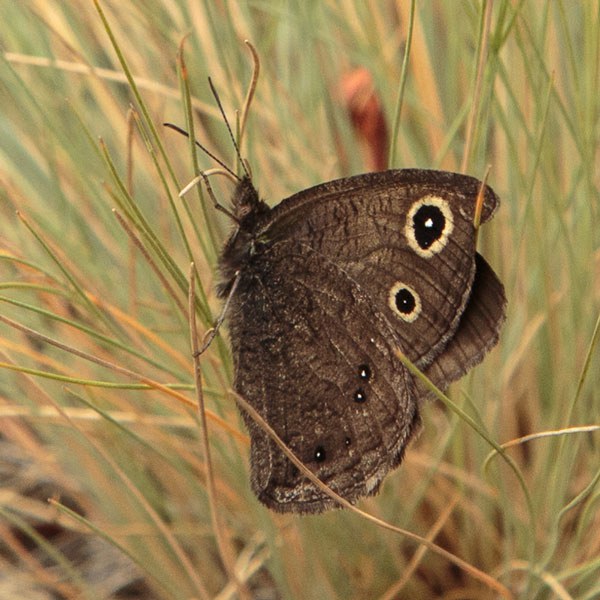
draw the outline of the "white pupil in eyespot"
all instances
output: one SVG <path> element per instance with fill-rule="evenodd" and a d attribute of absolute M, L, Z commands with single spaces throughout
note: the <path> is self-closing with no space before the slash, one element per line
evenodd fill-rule
<path fill-rule="evenodd" d="M 433 220 L 430 218 L 429 218 L 425 221 L 424 225 L 426 228 L 430 228 L 433 227 Z"/>

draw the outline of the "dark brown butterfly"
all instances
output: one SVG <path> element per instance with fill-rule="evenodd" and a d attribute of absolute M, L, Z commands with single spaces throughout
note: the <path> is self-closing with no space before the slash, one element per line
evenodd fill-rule
<path fill-rule="evenodd" d="M 400 463 L 409 440 L 419 425 L 420 399 L 427 395 L 395 354 L 399 349 L 441 389 L 462 376 L 495 345 L 504 319 L 506 301 L 502 284 L 475 248 L 474 210 L 481 182 L 465 175 L 430 170 L 392 170 L 334 180 L 299 192 L 271 208 L 261 201 L 249 177 L 240 179 L 233 200 L 237 225 L 219 259 L 224 281 L 218 290 L 221 297 L 231 296 L 227 314 L 235 367 L 235 389 L 257 410 L 296 455 L 326 484 L 351 503 L 377 492 L 385 475 Z M 278 511 L 316 513 L 335 506 L 335 502 L 302 475 L 264 431 L 242 410 L 251 438 L 252 487 L 261 502 Z M 481 223 L 490 219 L 499 201 L 490 187 L 485 187 Z"/>

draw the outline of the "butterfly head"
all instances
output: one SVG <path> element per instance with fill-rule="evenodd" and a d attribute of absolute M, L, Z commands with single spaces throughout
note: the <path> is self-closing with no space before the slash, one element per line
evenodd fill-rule
<path fill-rule="evenodd" d="M 260 200 L 258 193 L 249 176 L 244 176 L 239 181 L 236 187 L 232 200 L 234 214 L 238 222 L 239 229 L 250 232 L 254 230 L 258 219 L 263 215 L 269 212 L 270 208 L 264 201 Z"/>

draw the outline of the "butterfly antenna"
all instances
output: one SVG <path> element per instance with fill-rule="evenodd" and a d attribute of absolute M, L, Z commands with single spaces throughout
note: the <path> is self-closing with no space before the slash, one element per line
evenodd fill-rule
<path fill-rule="evenodd" d="M 235 149 L 239 161 L 244 171 L 245 175 L 249 178 L 251 178 L 250 174 L 246 166 L 244 159 L 242 158 L 239 146 L 236 140 L 222 105 L 220 98 L 214 86 L 210 77 L 209 76 L 208 80 L 210 88 L 226 126 Z"/>
<path fill-rule="evenodd" d="M 240 223 L 236 215 L 220 204 L 216 198 L 208 177 L 206 173 L 203 171 L 179 193 L 180 198 L 183 196 L 200 181 L 204 181 L 206 188 L 215 208 L 225 214 L 236 223 Z M 240 180 L 239 176 L 235 173 L 225 164 L 201 144 L 197 141 L 194 143 L 199 146 L 205 153 L 219 164 L 225 171 L 238 181 Z M 180 133 L 188 138 L 190 137 L 188 132 L 176 125 L 166 122 L 163 125 Z"/>
<path fill-rule="evenodd" d="M 217 163 L 226 171 L 239 181 L 239 176 L 221 160 L 217 156 L 196 140 L 194 140 L 195 144 L 207 155 L 213 160 Z M 189 133 L 182 128 L 174 124 L 166 121 L 163 125 L 183 135 L 189 139 L 190 137 Z"/>

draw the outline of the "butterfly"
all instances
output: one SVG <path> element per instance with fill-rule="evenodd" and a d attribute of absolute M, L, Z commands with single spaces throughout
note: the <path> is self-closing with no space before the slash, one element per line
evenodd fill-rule
<path fill-rule="evenodd" d="M 351 503 L 377 492 L 385 476 L 401 462 L 408 443 L 419 427 L 421 401 L 428 394 L 396 356 L 399 350 L 437 386 L 443 389 L 476 365 L 497 342 L 505 314 L 506 300 L 503 285 L 476 248 L 475 206 L 479 192 L 483 193 L 481 224 L 489 220 L 500 202 L 491 188 L 470 176 L 434 170 L 406 169 L 369 173 L 330 181 L 299 192 L 270 208 L 259 196 L 249 176 L 240 177 L 233 198 L 234 230 L 221 252 L 219 297 L 227 299 L 227 318 L 235 368 L 234 389 L 263 417 L 289 448 L 322 482 Z M 338 504 L 302 474 L 261 427 L 240 407 L 251 438 L 251 485 L 260 502 L 279 512 L 319 513 Z"/>

